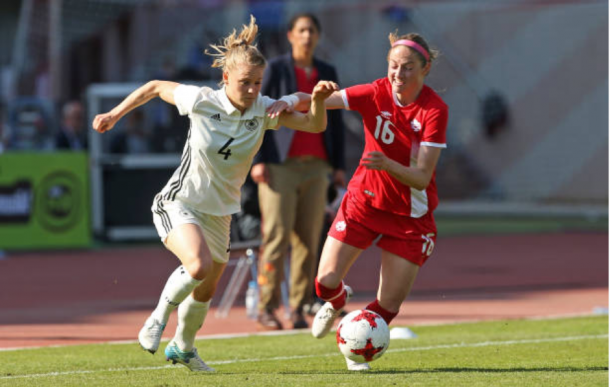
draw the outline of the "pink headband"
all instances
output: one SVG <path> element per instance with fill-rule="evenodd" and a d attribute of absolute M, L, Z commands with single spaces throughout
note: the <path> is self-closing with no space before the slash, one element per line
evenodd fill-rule
<path fill-rule="evenodd" d="M 424 56 L 427 62 L 428 61 L 429 61 L 430 56 L 426 49 L 417 43 L 411 40 L 402 39 L 397 41 L 392 44 L 392 48 L 398 45 L 402 45 L 410 47 L 414 49 Z"/>

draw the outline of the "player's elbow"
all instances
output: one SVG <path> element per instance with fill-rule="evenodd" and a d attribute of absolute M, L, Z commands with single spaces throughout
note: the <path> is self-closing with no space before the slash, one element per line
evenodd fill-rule
<path fill-rule="evenodd" d="M 415 183 L 410 184 L 411 188 L 412 188 L 419 191 L 423 191 L 428 187 L 429 183 L 425 184 L 417 182 Z"/>
<path fill-rule="evenodd" d="M 326 125 L 321 125 L 323 126 L 314 127 L 312 131 L 314 133 L 321 133 L 325 131 L 326 129 Z"/>
<path fill-rule="evenodd" d="M 159 96 L 161 92 L 161 86 L 162 82 L 158 80 L 152 80 L 148 82 L 147 82 L 145 86 L 150 93 L 156 96 Z"/>
<path fill-rule="evenodd" d="M 419 176 L 419 178 L 411 182 L 410 186 L 415 189 L 421 191 L 423 191 L 427 189 L 432 179 L 432 175 L 425 172 Z"/>
<path fill-rule="evenodd" d="M 314 133 L 321 133 L 325 131 L 327 127 L 327 123 L 325 119 L 324 122 L 320 123 L 311 123 L 310 127 L 310 131 Z"/>

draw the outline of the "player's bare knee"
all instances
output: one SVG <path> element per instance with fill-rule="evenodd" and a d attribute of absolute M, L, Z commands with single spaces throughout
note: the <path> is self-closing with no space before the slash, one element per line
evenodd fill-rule
<path fill-rule="evenodd" d="M 198 280 L 204 280 L 212 271 L 212 263 L 210 259 L 205 259 L 205 257 L 193 257 L 185 266 L 190 275 L 194 278 Z"/>

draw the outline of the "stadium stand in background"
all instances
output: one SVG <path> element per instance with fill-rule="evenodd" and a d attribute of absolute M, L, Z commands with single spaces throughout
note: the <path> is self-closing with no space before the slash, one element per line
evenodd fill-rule
<path fill-rule="evenodd" d="M 325 2 L 296 1 L 146 0 L 24 0 L 0 3 L 0 104 L 4 109 L 3 138 L 18 138 L 26 128 L 16 121 L 8 122 L 16 102 L 23 97 L 39 99 L 41 106 L 55 106 L 54 120 L 58 120 L 57 108 L 67 100 L 80 99 L 87 104 L 87 120 L 130 91 L 132 86 L 153 78 L 171 60 L 177 77 L 202 83 L 219 81 L 220 74 L 207 69 L 209 61 L 201 51 L 227 28 L 245 22 L 249 13 L 255 14 L 261 27 L 260 47 L 267 58 L 286 51 L 283 26 L 291 15 L 300 11 L 316 12 L 325 28 L 319 48 L 320 56 L 336 64 L 343 87 L 384 76 L 385 67 L 373 58 L 385 55 L 388 47 L 377 44 L 386 39 L 388 31 L 421 32 L 443 53 L 428 83 L 439 92 L 450 107 L 448 147 L 441 157 L 437 181 L 442 201 L 436 215 L 535 215 L 540 216 L 607 217 L 608 187 L 608 6 L 606 1 L 447 1 L 407 2 L 357 0 Z M 90 133 L 91 182 L 104 196 L 103 184 L 137 184 L 141 189 L 137 201 L 147 205 L 104 209 L 107 198 L 93 198 L 93 220 L 97 236 L 106 236 L 106 228 L 125 211 L 135 211 L 131 219 L 142 220 L 142 227 L 152 229 L 148 206 L 158 184 L 149 187 L 133 176 L 162 181 L 178 163 L 180 150 L 170 144 L 181 144 L 181 122 L 176 123 L 177 138 L 160 140 L 170 148 L 145 155 L 108 155 L 100 139 Z M 355 170 L 362 147 L 362 131 L 358 117 L 348 114 L 348 176 Z M 145 130 L 153 139 L 156 119 L 152 108 L 145 110 Z M 132 232 L 133 238 L 155 235 L 142 229 Z"/>

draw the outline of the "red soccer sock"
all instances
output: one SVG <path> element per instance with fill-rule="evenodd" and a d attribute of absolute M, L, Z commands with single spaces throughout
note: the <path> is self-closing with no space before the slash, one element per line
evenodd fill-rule
<path fill-rule="evenodd" d="M 316 293 L 318 297 L 325 301 L 330 302 L 335 310 L 341 309 L 345 306 L 347 294 L 344 288 L 343 281 L 336 289 L 331 289 L 319 283 L 316 277 L 315 282 Z"/>
<path fill-rule="evenodd" d="M 378 301 L 376 298 L 376 300 L 365 307 L 365 309 L 375 312 L 381 316 L 386 322 L 389 325 L 392 320 L 397 316 L 398 312 L 391 312 L 387 310 L 380 306 Z"/>

